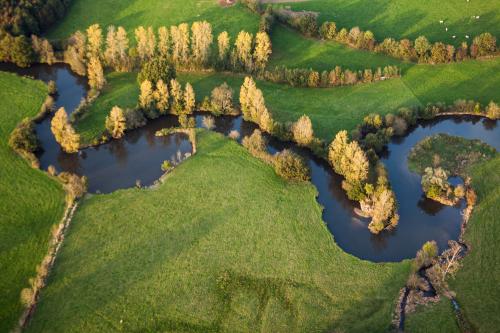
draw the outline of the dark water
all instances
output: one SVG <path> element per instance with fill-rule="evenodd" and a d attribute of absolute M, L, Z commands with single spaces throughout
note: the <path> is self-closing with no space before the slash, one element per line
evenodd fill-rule
<path fill-rule="evenodd" d="M 164 160 L 171 160 L 178 159 L 178 155 L 184 156 L 192 151 L 191 143 L 186 135 L 181 133 L 173 134 L 167 137 L 155 137 L 155 132 L 161 128 L 177 126 L 177 120 L 172 117 L 152 122 L 141 128 L 130 132 L 123 138 L 100 146 L 83 149 L 79 153 L 71 154 L 65 153 L 56 142 L 50 130 L 50 124 L 51 116 L 35 126 L 43 150 L 37 154 L 40 161 L 41 168 L 46 170 L 49 165 L 54 165 L 57 171 L 68 171 L 81 175 L 87 176 L 89 185 L 89 192 L 97 192 L 108 193 L 123 188 L 133 187 L 138 179 L 143 186 L 150 185 L 162 175 L 161 165 Z M 54 80 L 59 91 L 55 102 L 57 108 L 64 107 L 67 113 L 71 114 L 85 96 L 88 88 L 87 80 L 71 72 L 67 65 L 55 65 L 51 66 L 35 65 L 26 69 L 21 69 L 13 65 L 0 63 L 0 70 L 14 72 L 36 78 L 46 82 Z"/>
<path fill-rule="evenodd" d="M 339 246 L 344 250 L 360 258 L 375 261 L 396 261 L 414 257 L 417 250 L 428 240 L 436 240 L 441 250 L 445 248 L 448 240 L 458 238 L 461 222 L 460 207 L 449 207 L 427 199 L 423 195 L 420 184 L 420 176 L 409 171 L 406 163 L 409 150 L 424 137 L 437 133 L 446 133 L 463 137 L 480 139 L 496 148 L 500 149 L 500 133 L 495 122 L 477 118 L 459 118 L 441 118 L 435 121 L 422 123 L 411 131 L 406 137 L 393 139 L 382 159 L 388 170 L 390 180 L 399 203 L 400 223 L 394 231 L 373 235 L 367 229 L 368 219 L 359 218 L 353 211 L 355 204 L 348 199 L 341 187 L 341 179 L 325 161 L 294 145 L 269 138 L 268 149 L 272 154 L 288 147 L 305 157 L 311 169 L 311 180 L 318 190 L 318 202 L 324 207 L 323 218 Z M 160 167 L 162 162 L 190 152 L 192 148 L 186 136 L 182 134 L 175 134 L 165 137 L 155 137 L 154 133 L 161 128 L 177 126 L 176 117 L 167 116 L 150 122 L 145 127 L 128 132 L 123 139 L 113 141 L 95 148 L 84 149 L 79 154 L 66 154 L 59 148 L 50 131 L 50 123 L 47 119 L 36 127 L 44 150 L 39 156 L 43 169 L 52 164 L 60 171 L 69 171 L 88 176 L 89 181 L 89 192 L 111 192 L 117 189 L 134 186 L 138 178 L 144 186 L 151 184 L 163 174 Z M 0 65 L 0 70 L 8 70 L 47 81 L 55 80 L 59 90 L 58 106 L 64 106 L 69 113 L 78 105 L 86 90 L 86 81 L 74 75 L 64 66 L 36 66 L 24 71 Z M 246 122 L 240 117 L 217 117 L 215 131 L 228 135 L 231 130 L 236 130 L 243 136 L 251 134 L 256 127 L 253 123 Z M 196 114 L 197 127 L 202 126 L 203 115 Z"/>

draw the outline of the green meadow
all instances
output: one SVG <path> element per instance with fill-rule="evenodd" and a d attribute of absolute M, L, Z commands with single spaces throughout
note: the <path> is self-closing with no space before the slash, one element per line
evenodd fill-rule
<path fill-rule="evenodd" d="M 401 0 L 397 1 L 385 0 L 313 0 L 308 1 L 289 3 L 284 4 L 295 10 L 308 10 L 320 13 L 319 18 L 320 22 L 329 20 L 336 22 L 338 27 L 351 28 L 358 25 L 362 30 L 370 30 L 374 33 L 377 40 L 382 40 L 387 37 L 398 38 L 396 39 L 406 38 L 415 39 L 422 34 L 432 41 L 441 41 L 458 45 L 463 41 L 470 42 L 472 37 L 484 32 L 489 32 L 497 36 L 500 35 L 500 12 L 498 8 L 498 2 L 494 0 L 450 0 L 444 1 L 422 0 L 418 1 L 412 0 Z M 469 40 L 464 36 L 469 35 Z"/>
<path fill-rule="evenodd" d="M 111 194 L 88 196 L 77 211 L 47 287 L 43 290 L 37 312 L 26 332 L 75 332 L 108 331 L 242 332 L 246 331 L 285 332 L 342 331 L 351 332 L 384 331 L 389 327 L 398 292 L 408 276 L 410 262 L 379 264 L 363 261 L 345 253 L 336 245 L 321 218 L 321 209 L 315 200 L 316 190 L 310 183 L 289 183 L 277 176 L 272 167 L 253 157 L 239 144 L 213 132 L 198 131 L 198 152 L 175 169 L 160 186 L 152 190 L 138 189 L 119 190 Z"/>
<path fill-rule="evenodd" d="M 48 251 L 51 227 L 58 222 L 62 216 L 64 208 L 64 193 L 59 183 L 49 178 L 41 171 L 33 168 L 13 151 L 8 147 L 8 138 L 15 127 L 24 117 L 33 117 L 38 113 L 47 93 L 47 87 L 41 82 L 19 77 L 13 74 L 0 72 L 0 141 L 0 221 L 0 332 L 8 332 L 13 328 L 23 309 L 20 299 L 21 290 L 30 286 L 28 280 L 36 275 L 36 267 Z"/>

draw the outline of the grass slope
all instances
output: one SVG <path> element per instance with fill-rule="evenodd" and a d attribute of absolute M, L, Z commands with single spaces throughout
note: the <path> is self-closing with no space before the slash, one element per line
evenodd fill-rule
<path fill-rule="evenodd" d="M 128 189 L 105 195 L 95 195 L 85 200 L 75 216 L 47 288 L 43 292 L 39 306 L 28 332 L 153 331 L 202 332 L 225 331 L 308 332 L 338 329 L 351 332 L 384 331 L 388 328 L 398 291 L 408 275 L 409 261 L 393 264 L 375 264 L 360 260 L 343 252 L 335 243 L 321 219 L 321 209 L 315 200 L 316 192 L 312 185 L 287 183 L 276 175 L 271 167 L 254 158 L 240 145 L 213 132 L 199 131 L 198 153 L 178 166 L 167 178 L 165 183 L 153 190 Z"/>
<path fill-rule="evenodd" d="M 331 70 L 337 65 L 354 70 L 362 70 L 368 68 L 374 69 L 390 65 L 396 65 L 403 69 L 412 65 L 385 55 L 367 51 L 354 49 L 336 42 L 328 42 L 304 37 L 293 30 L 277 23 L 273 28 L 271 36 L 272 40 L 273 52 L 269 63 L 269 67 L 280 66 L 282 65 L 290 67 L 305 68 L 312 68 L 319 71 L 326 70 Z"/>
<path fill-rule="evenodd" d="M 500 214 L 500 156 L 492 160 L 477 166 L 473 167 L 471 171 L 473 186 L 478 196 L 478 203 L 469 222 L 465 237 L 471 246 L 471 250 L 462 262 L 463 266 L 459 271 L 455 279 L 451 281 L 450 285 L 457 294 L 457 298 L 464 311 L 466 316 L 477 332 L 496 332 L 500 326 L 500 317 L 494 314 L 500 298 L 500 260 L 498 254 L 498 245 L 500 241 L 500 225 L 498 218 Z"/>
<path fill-rule="evenodd" d="M 0 139 L 0 276 L 0 332 L 6 332 L 13 328 L 23 308 L 20 302 L 20 293 L 22 289 L 29 286 L 28 279 L 36 275 L 36 267 L 41 261 L 47 250 L 51 226 L 61 218 L 64 207 L 64 194 L 58 183 L 50 179 L 41 171 L 33 169 L 21 158 L 8 147 L 8 139 L 12 130 L 25 117 L 32 117 L 37 114 L 47 94 L 47 87 L 41 82 L 19 77 L 8 73 L 0 72 Z"/>
<path fill-rule="evenodd" d="M 497 0 L 450 0 L 437 2 L 432 0 L 401 0 L 397 1 L 385 0 L 315 0 L 285 4 L 296 10 L 312 10 L 320 13 L 319 20 L 323 21 L 327 20 L 336 22 L 338 27 L 350 28 L 358 25 L 362 30 L 371 30 L 379 41 L 387 37 L 400 38 L 404 37 L 414 39 L 420 35 L 424 35 L 432 41 L 443 41 L 458 45 L 463 41 L 471 41 L 466 39 L 465 35 L 474 36 L 483 32 L 488 31 L 497 36 L 500 36 L 500 12 Z M 479 20 L 471 17 L 472 16 L 480 16 Z M 444 24 L 440 24 L 439 20 L 445 20 Z M 455 40 L 451 37 L 455 35 Z"/>
<path fill-rule="evenodd" d="M 133 37 L 133 30 L 140 25 L 157 27 L 162 26 L 168 26 L 185 22 L 191 23 L 195 21 L 206 20 L 211 23 L 215 34 L 227 29 L 233 39 L 240 30 L 256 32 L 258 28 L 258 17 L 238 4 L 234 6 L 225 8 L 219 6 L 216 0 L 118 0 L 73 0 L 66 17 L 47 34 L 51 38 L 63 38 L 78 30 L 85 30 L 90 24 L 99 23 L 103 28 L 112 25 L 126 27 L 131 41 Z"/>
<path fill-rule="evenodd" d="M 456 322 L 455 315 L 451 304 L 449 300 L 445 298 L 441 298 L 439 302 L 435 304 L 431 304 L 424 306 L 417 307 L 416 312 L 407 315 L 405 322 L 405 331 L 413 333 L 439 333 L 443 332 L 450 333 L 459 333 L 460 331 Z"/>

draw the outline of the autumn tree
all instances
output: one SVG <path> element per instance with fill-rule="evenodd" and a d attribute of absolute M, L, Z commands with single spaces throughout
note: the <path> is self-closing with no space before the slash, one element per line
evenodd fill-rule
<path fill-rule="evenodd" d="M 102 66 L 100 60 L 96 57 L 92 57 L 89 62 L 88 64 L 87 71 L 88 75 L 89 85 L 92 89 L 99 90 L 101 90 L 104 86 L 106 82 L 104 75 Z"/>
<path fill-rule="evenodd" d="M 226 66 L 229 53 L 230 42 L 230 38 L 228 33 L 226 32 L 228 31 L 223 31 L 223 32 L 219 34 L 217 38 L 218 46 L 218 59 L 219 61 L 222 65 L 224 67 Z"/>
<path fill-rule="evenodd" d="M 421 62 L 425 62 L 427 58 L 431 48 L 431 45 L 425 36 L 420 36 L 415 40 L 414 47 L 418 57 Z"/>
<path fill-rule="evenodd" d="M 31 38 L 32 43 L 32 47 L 35 53 L 38 57 L 38 61 L 41 63 L 46 63 L 52 65 L 56 60 L 53 48 L 50 42 L 46 39 L 42 38 L 32 35 Z"/>
<path fill-rule="evenodd" d="M 211 109 L 214 114 L 230 114 L 233 110 L 233 90 L 228 86 L 225 81 L 223 84 L 214 88 L 211 93 Z"/>
<path fill-rule="evenodd" d="M 51 124 L 51 130 L 56 140 L 61 146 L 63 150 L 69 153 L 77 152 L 79 148 L 80 136 L 77 134 L 68 120 L 67 113 L 62 106 L 56 113 L 52 119 Z"/>
<path fill-rule="evenodd" d="M 490 55 L 495 53 L 496 49 L 496 38 L 490 33 L 483 33 L 474 38 L 473 42 L 471 47 L 474 51 L 472 55 L 473 57 Z"/>
<path fill-rule="evenodd" d="M 240 31 L 235 42 L 235 48 L 233 51 L 233 62 L 234 66 L 239 67 L 245 70 L 249 71 L 253 68 L 252 57 L 252 43 L 253 35 L 245 31 Z"/>
<path fill-rule="evenodd" d="M 86 74 L 86 39 L 85 35 L 81 32 L 77 30 L 68 40 L 68 45 L 64 53 L 64 62 L 70 65 L 71 69 L 76 73 L 83 76 Z"/>
<path fill-rule="evenodd" d="M 255 40 L 254 61 L 257 68 L 264 69 L 272 52 L 271 41 L 267 33 L 265 32 L 257 32 Z"/>
<path fill-rule="evenodd" d="M 87 48 L 88 54 L 87 56 L 89 59 L 94 58 L 100 58 L 101 56 L 102 42 L 103 37 L 102 36 L 102 31 L 99 25 L 100 24 L 92 24 L 87 30 L 87 44 L 88 42 Z"/>
<path fill-rule="evenodd" d="M 311 121 L 307 115 L 303 115 L 293 124 L 292 128 L 292 132 L 294 141 L 301 145 L 307 145 L 311 143 L 314 138 L 314 134 Z"/>
<path fill-rule="evenodd" d="M 193 22 L 191 29 L 192 34 L 191 37 L 191 45 L 192 55 L 194 59 L 195 65 L 202 66 L 206 64 L 208 60 L 210 48 L 213 41 L 212 29 L 211 24 L 205 21 L 199 22 Z"/>
<path fill-rule="evenodd" d="M 158 29 L 158 49 L 160 56 L 167 58 L 169 57 L 170 53 L 170 37 L 169 30 L 165 27 L 163 26 Z"/>
<path fill-rule="evenodd" d="M 156 84 L 156 89 L 154 93 L 154 98 L 156 102 L 156 108 L 160 113 L 161 114 L 165 114 L 167 111 L 169 107 L 169 93 L 167 84 L 165 84 L 163 80 L 160 79 Z"/>
<path fill-rule="evenodd" d="M 117 30 L 115 35 L 116 47 L 117 58 L 116 60 L 115 69 L 119 71 L 126 71 L 131 69 L 131 65 L 130 60 L 128 56 L 129 41 L 126 30 L 120 26 Z"/>
<path fill-rule="evenodd" d="M 126 119 L 123 111 L 119 106 L 114 106 L 111 110 L 109 115 L 106 117 L 105 126 L 109 134 L 114 138 L 120 138 L 123 136 L 126 129 Z"/>
<path fill-rule="evenodd" d="M 190 114 L 192 113 L 196 105 L 195 94 L 194 90 L 190 83 L 186 83 L 184 94 L 184 109 L 185 113 Z"/>
<path fill-rule="evenodd" d="M 265 104 L 264 98 L 261 90 L 257 88 L 252 78 L 248 75 L 245 79 L 240 89 L 240 104 L 244 119 L 250 121 L 257 123 L 261 129 L 267 132 L 272 132 L 275 125 L 271 114 Z"/>
<path fill-rule="evenodd" d="M 155 52 L 156 44 L 156 39 L 152 27 L 148 27 L 146 30 L 143 26 L 139 26 L 139 27 L 135 29 L 135 36 L 137 44 L 137 52 L 141 61 L 146 61 L 150 59 L 154 56 Z"/>
<path fill-rule="evenodd" d="M 186 65 L 188 60 L 189 54 L 189 27 L 185 22 L 177 26 L 172 26 L 170 33 L 172 41 L 172 58 L 173 62 L 177 65 Z"/>
<path fill-rule="evenodd" d="M 171 91 L 170 92 L 172 99 L 171 109 L 174 114 L 181 114 L 184 109 L 184 96 L 181 85 L 180 84 L 176 79 L 172 79 L 170 82 Z"/>
<path fill-rule="evenodd" d="M 115 67 L 119 56 L 118 51 L 119 53 L 116 35 L 116 30 L 114 26 L 109 26 L 108 29 L 106 37 L 106 46 L 104 54 L 104 58 L 107 64 L 112 67 Z"/>
<path fill-rule="evenodd" d="M 147 80 L 145 80 L 141 83 L 140 87 L 139 106 L 140 106 L 142 110 L 148 110 L 152 109 L 154 100 L 154 94 L 153 87 L 151 81 Z"/>
<path fill-rule="evenodd" d="M 392 190 L 385 188 L 375 195 L 373 199 L 373 206 L 372 219 L 368 227 L 372 233 L 378 233 L 384 229 L 389 225 L 393 226 L 397 225 L 399 218 L 399 214 L 395 213 L 396 207 L 396 201 L 394 193 Z"/>

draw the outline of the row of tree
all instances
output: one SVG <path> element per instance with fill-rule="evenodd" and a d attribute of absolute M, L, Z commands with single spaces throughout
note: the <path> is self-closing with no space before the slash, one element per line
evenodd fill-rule
<path fill-rule="evenodd" d="M 426 37 L 421 36 L 413 41 L 406 39 L 396 40 L 392 38 L 386 38 L 381 42 L 377 42 L 374 35 L 371 31 L 363 31 L 358 27 L 354 27 L 349 30 L 345 28 L 338 29 L 335 22 L 326 21 L 319 28 L 317 21 L 317 13 L 305 11 L 297 12 L 288 9 L 280 8 L 268 9 L 263 13 L 272 13 L 276 19 L 295 28 L 305 35 L 312 37 L 319 37 L 325 40 L 334 40 L 354 48 L 367 50 L 384 53 L 397 58 L 410 61 L 418 61 L 424 63 L 444 63 L 457 61 L 461 61 L 468 58 L 475 58 L 493 55 L 497 53 L 496 37 L 487 32 L 481 34 L 473 38 L 471 45 L 464 42 L 457 48 L 451 45 L 440 42 L 430 43 Z"/>
<path fill-rule="evenodd" d="M 116 71 L 129 71 L 140 65 L 157 57 L 167 59 L 178 68 L 186 70 L 214 67 L 233 70 L 238 70 L 250 72 L 264 68 L 272 51 L 269 36 L 263 32 L 259 32 L 255 36 L 242 30 L 236 38 L 233 46 L 231 46 L 231 39 L 228 33 L 224 31 L 217 36 L 217 52 L 212 52 L 214 39 L 211 24 L 205 21 L 193 22 L 190 28 L 186 22 L 169 28 L 161 27 L 156 31 L 151 27 L 139 27 L 134 30 L 134 39 L 133 44 L 129 39 L 127 32 L 123 27 L 108 27 L 105 39 L 102 30 L 98 24 L 94 24 L 87 29 L 86 34 L 79 31 L 73 34 L 66 44 L 65 59 L 77 73 L 81 74 L 85 72 L 85 65 L 91 58 L 97 58 Z"/>
<path fill-rule="evenodd" d="M 286 83 L 292 86 L 299 87 L 332 87 L 374 82 L 396 77 L 400 77 L 402 71 L 396 66 L 386 66 L 383 68 L 378 67 L 375 71 L 369 69 L 354 71 L 337 66 L 330 71 L 322 71 L 321 73 L 312 69 L 306 69 L 296 68 L 290 69 L 284 66 L 280 66 L 270 70 L 266 70 L 258 76 L 271 82 L 282 83 Z"/>

